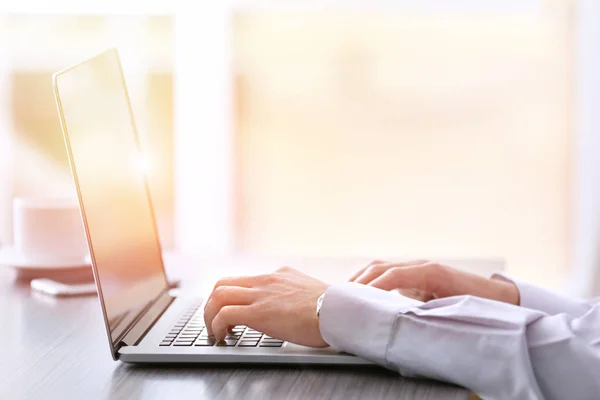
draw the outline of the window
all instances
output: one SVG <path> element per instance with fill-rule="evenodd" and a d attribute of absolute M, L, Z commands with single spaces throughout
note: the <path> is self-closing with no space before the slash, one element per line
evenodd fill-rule
<path fill-rule="evenodd" d="M 147 15 L 99 15 L 95 13 L 42 15 L 23 13 L 2 15 L 3 28 L 0 52 L 3 63 L 0 67 L 1 105 L 0 151 L 2 162 L 0 166 L 0 242 L 10 242 L 11 197 L 36 195 L 44 196 L 74 192 L 51 86 L 52 73 L 112 46 L 117 46 L 121 52 L 142 144 L 152 163 L 150 181 L 163 243 L 168 247 L 173 247 L 173 173 L 173 19 L 169 16 Z"/>

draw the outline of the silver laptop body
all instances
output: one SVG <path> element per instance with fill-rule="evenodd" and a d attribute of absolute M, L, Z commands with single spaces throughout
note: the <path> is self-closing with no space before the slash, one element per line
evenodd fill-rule
<path fill-rule="evenodd" d="M 136 127 L 118 53 L 111 49 L 53 75 L 53 86 L 68 156 L 77 192 L 93 267 L 93 271 L 112 355 L 115 360 L 139 363 L 270 363 L 368 365 L 368 361 L 329 349 L 313 349 L 269 338 L 246 327 L 236 327 L 229 340 L 214 346 L 203 327 L 202 300 L 184 294 L 174 295 L 167 284 L 151 199 L 144 171 Z"/>

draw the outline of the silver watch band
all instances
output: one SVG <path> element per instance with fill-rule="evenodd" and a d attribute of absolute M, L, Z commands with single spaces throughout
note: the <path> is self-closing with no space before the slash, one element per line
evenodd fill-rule
<path fill-rule="evenodd" d="M 316 315 L 318 319 L 320 316 L 321 309 L 324 297 L 325 297 L 325 293 L 324 293 L 318 298 L 317 302 L 316 311 Z"/>

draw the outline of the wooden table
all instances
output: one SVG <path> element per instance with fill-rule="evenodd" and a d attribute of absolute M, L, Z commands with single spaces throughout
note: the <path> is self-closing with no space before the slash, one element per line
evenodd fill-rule
<path fill-rule="evenodd" d="M 316 399 L 323 398 L 358 399 L 468 399 L 468 390 L 439 382 L 407 379 L 381 368 L 350 368 L 274 367 L 132 366 L 113 361 L 110 356 L 98 302 L 95 296 L 89 297 L 58 299 L 30 291 L 28 282 L 17 280 L 11 270 L 0 266 L 0 399 L 160 399 L 183 398 L 208 399 L 228 398 L 245 399 Z M 176 267 L 172 264 L 183 262 L 181 257 L 170 257 L 169 274 L 187 275 L 181 271 L 195 271 L 195 277 L 202 275 L 201 286 L 210 287 L 218 275 L 270 269 L 275 266 L 284 264 L 284 260 L 208 260 L 184 261 L 195 268 Z M 303 259 L 294 261 L 291 265 L 325 279 L 329 276 L 346 277 L 366 260 L 345 260 Z M 485 274 L 502 268 L 502 261 L 462 261 L 462 267 Z"/>

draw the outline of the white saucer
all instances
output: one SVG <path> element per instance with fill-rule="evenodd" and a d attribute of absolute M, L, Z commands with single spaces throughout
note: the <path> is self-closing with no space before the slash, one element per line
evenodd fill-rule
<path fill-rule="evenodd" d="M 89 256 L 82 259 L 56 260 L 38 260 L 29 258 L 25 255 L 20 253 L 13 247 L 8 246 L 0 248 L 0 265 L 21 269 L 33 269 L 37 270 L 44 269 L 51 269 L 55 270 L 62 269 L 70 269 L 91 266 L 91 261 Z"/>

